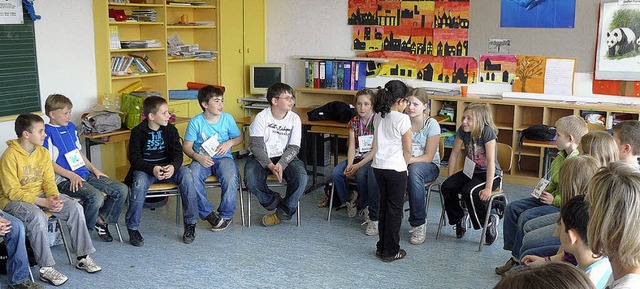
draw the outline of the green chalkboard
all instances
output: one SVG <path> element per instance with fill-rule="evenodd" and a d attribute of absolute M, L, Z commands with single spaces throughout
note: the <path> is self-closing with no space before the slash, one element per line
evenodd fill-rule
<path fill-rule="evenodd" d="M 20 24 L 0 25 L 0 117 L 32 112 L 37 112 L 41 111 L 40 95 L 36 54 L 36 49 L 34 27 L 34 23 L 26 12 L 24 15 L 24 24 Z"/>

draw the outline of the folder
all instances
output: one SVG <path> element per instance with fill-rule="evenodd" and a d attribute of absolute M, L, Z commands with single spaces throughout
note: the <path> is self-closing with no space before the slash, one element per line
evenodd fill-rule
<path fill-rule="evenodd" d="M 354 88 L 355 90 L 359 90 L 366 87 L 366 82 L 367 66 L 367 62 L 361 61 L 362 62 L 357 62 L 355 78 L 355 83 Z"/>
<path fill-rule="evenodd" d="M 333 61 L 328 60 L 326 61 L 325 74 L 325 88 L 332 88 L 333 82 L 332 83 L 333 75 Z"/>
<path fill-rule="evenodd" d="M 319 66 L 319 61 L 313 61 L 313 75 L 314 83 L 313 87 L 316 88 L 320 88 L 320 83 L 319 74 L 320 70 Z"/>
<path fill-rule="evenodd" d="M 337 64 L 337 70 L 336 75 L 337 79 L 337 89 L 343 89 L 344 87 L 344 64 L 342 61 L 338 61 Z"/>
<path fill-rule="evenodd" d="M 320 61 L 319 64 L 319 74 L 320 88 L 326 88 L 326 62 L 324 61 Z"/>
<path fill-rule="evenodd" d="M 347 90 L 351 89 L 351 69 L 352 71 L 351 64 L 353 64 L 349 61 L 345 61 L 343 66 L 344 68 L 343 79 L 344 77 L 343 88 L 343 89 Z"/>

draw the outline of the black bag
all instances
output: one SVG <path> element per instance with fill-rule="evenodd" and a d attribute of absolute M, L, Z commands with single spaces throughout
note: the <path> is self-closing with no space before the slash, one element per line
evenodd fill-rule
<path fill-rule="evenodd" d="M 551 126 L 541 124 L 537 124 L 529 127 L 523 130 L 520 135 L 518 143 L 518 169 L 520 169 L 520 164 L 522 147 L 523 139 L 525 138 L 530 140 L 539 141 L 550 141 L 554 139 L 556 134 L 556 128 Z"/>
<path fill-rule="evenodd" d="M 347 123 L 356 115 L 355 111 L 349 104 L 339 101 L 332 101 L 307 113 L 308 117 L 310 121 L 333 120 L 343 123 Z"/>

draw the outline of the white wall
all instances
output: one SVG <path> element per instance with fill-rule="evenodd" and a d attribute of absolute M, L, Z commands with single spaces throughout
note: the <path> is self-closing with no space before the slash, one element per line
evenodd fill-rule
<path fill-rule="evenodd" d="M 80 114 L 90 109 L 97 100 L 95 56 L 93 30 L 92 1 L 64 0 L 40 0 L 35 2 L 36 13 L 43 18 L 35 22 L 36 43 L 39 79 L 42 108 L 44 113 L 44 101 L 49 94 L 60 93 L 70 98 L 74 104 L 72 122 L 79 124 Z M 16 138 L 14 131 L 14 121 L 0 122 L 0 131 L 5 132 L 0 135 L 0 153 L 6 149 L 6 141 Z"/>
<path fill-rule="evenodd" d="M 286 78 L 288 83 L 294 87 L 304 86 L 304 67 L 302 61 L 291 59 L 295 55 L 326 56 L 335 56 L 350 57 L 356 54 L 351 50 L 352 36 L 352 27 L 347 24 L 347 0 L 266 0 L 266 41 L 267 61 L 273 63 L 285 63 L 287 67 Z M 591 73 L 575 73 L 574 94 L 582 96 L 592 95 L 591 90 Z M 498 94 L 504 91 L 511 91 L 511 85 L 479 83 L 469 86 L 469 93 Z M 402 79 L 408 84 L 415 87 L 425 87 L 458 88 L 460 85 L 421 81 L 413 79 Z M 383 77 L 367 78 L 367 87 L 382 86 L 392 78 Z"/>

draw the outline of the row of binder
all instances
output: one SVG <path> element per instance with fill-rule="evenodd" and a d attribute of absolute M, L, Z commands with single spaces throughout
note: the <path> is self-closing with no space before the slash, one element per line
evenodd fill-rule
<path fill-rule="evenodd" d="M 305 60 L 305 87 L 312 88 L 340 89 L 343 90 L 358 90 L 366 87 L 367 62 L 363 61 L 343 61 L 321 60 Z"/>

